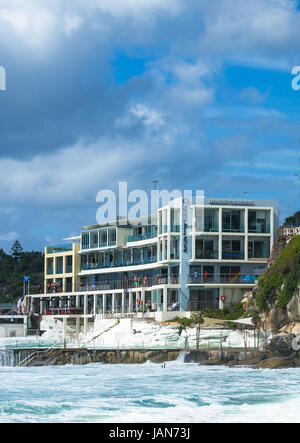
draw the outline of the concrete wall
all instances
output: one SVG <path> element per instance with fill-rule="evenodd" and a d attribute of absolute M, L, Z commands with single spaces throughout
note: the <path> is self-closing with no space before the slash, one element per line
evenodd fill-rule
<path fill-rule="evenodd" d="M 24 325 L 22 324 L 1 324 L 0 327 L 0 338 L 19 337 L 23 337 L 24 335 Z"/>

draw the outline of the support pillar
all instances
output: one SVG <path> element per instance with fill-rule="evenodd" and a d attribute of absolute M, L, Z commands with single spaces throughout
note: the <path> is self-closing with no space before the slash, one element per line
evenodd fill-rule
<path fill-rule="evenodd" d="M 78 339 L 80 332 L 80 317 L 76 317 L 76 336 Z"/>
<path fill-rule="evenodd" d="M 168 306 L 168 291 L 167 287 L 164 287 L 163 292 L 163 311 L 166 312 L 167 312 Z"/>
<path fill-rule="evenodd" d="M 224 289 L 225 288 L 221 287 L 219 289 L 219 309 L 222 310 L 224 309 L 224 301 L 223 303 L 222 298 L 224 294 Z"/>
<path fill-rule="evenodd" d="M 94 316 L 96 316 L 97 304 L 97 296 L 98 295 L 94 294 L 94 298 L 93 301 L 94 299 L 93 308 Z"/>
<path fill-rule="evenodd" d="M 115 313 L 115 308 L 116 294 L 114 293 L 112 293 L 112 313 Z"/>
<path fill-rule="evenodd" d="M 106 312 L 107 296 L 107 295 L 105 292 L 103 295 L 103 314 L 107 313 Z"/>
<path fill-rule="evenodd" d="M 65 316 L 63 319 L 63 339 L 66 340 L 67 338 L 67 319 Z"/>
<path fill-rule="evenodd" d="M 125 310 L 125 290 L 122 290 L 122 302 L 121 313 L 124 314 Z"/>
<path fill-rule="evenodd" d="M 131 292 L 129 292 L 129 313 L 132 313 L 133 311 L 133 293 Z"/>
<path fill-rule="evenodd" d="M 86 335 L 87 331 L 87 321 L 88 323 L 87 315 L 88 301 L 88 297 L 85 293 L 84 298 L 84 335 Z"/>

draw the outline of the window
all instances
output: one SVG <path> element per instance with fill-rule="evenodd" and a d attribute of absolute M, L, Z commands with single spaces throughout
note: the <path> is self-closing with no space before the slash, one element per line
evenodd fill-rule
<path fill-rule="evenodd" d="M 82 249 L 89 249 L 90 245 L 89 238 L 89 233 L 82 233 Z"/>
<path fill-rule="evenodd" d="M 205 209 L 204 216 L 204 231 L 207 232 L 218 232 L 219 228 L 218 227 L 219 223 L 218 222 L 218 210 L 214 209 Z"/>
<path fill-rule="evenodd" d="M 270 211 L 258 210 L 257 211 L 253 210 L 249 210 L 248 217 L 248 231 L 251 233 L 270 233 Z"/>
<path fill-rule="evenodd" d="M 248 240 L 248 258 L 251 259 L 268 258 L 270 251 L 270 239 L 268 238 L 253 238 Z"/>
<path fill-rule="evenodd" d="M 238 239 L 234 240 L 231 239 L 227 240 L 223 240 L 222 243 L 222 258 L 225 260 L 237 260 L 244 259 L 244 252 L 242 249 L 242 241 Z"/>
<path fill-rule="evenodd" d="M 217 259 L 218 257 L 218 252 L 214 247 L 214 240 L 212 239 L 201 239 L 197 238 L 196 241 L 196 259 Z"/>
<path fill-rule="evenodd" d="M 244 232 L 244 226 L 243 219 L 244 219 L 243 215 L 243 211 L 239 210 L 223 210 L 222 217 L 222 228 L 223 232 Z"/>

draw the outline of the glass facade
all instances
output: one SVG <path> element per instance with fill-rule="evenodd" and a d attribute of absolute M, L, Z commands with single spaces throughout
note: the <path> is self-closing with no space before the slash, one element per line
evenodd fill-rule
<path fill-rule="evenodd" d="M 243 210 L 237 210 L 223 209 L 222 214 L 222 231 L 225 232 L 244 232 L 244 215 L 245 211 Z"/>

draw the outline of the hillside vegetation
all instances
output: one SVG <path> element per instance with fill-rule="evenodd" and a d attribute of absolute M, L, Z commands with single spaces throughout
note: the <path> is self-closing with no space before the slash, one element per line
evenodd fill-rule
<path fill-rule="evenodd" d="M 44 262 L 43 253 L 35 251 L 29 252 L 24 252 L 19 242 L 15 242 L 11 250 L 11 254 L 7 254 L 0 248 L 0 302 L 7 303 L 16 301 L 18 297 L 22 296 L 23 292 L 23 278 L 25 275 L 30 277 L 30 285 L 36 285 L 43 282 L 43 272 Z"/>
<path fill-rule="evenodd" d="M 270 305 L 274 305 L 277 300 L 278 306 L 284 309 L 293 297 L 297 288 L 300 283 L 300 235 L 297 235 L 290 240 L 279 256 L 274 262 L 272 266 L 259 280 L 259 289 L 257 299 L 257 305 L 260 310 L 263 311 L 267 310 Z"/>

